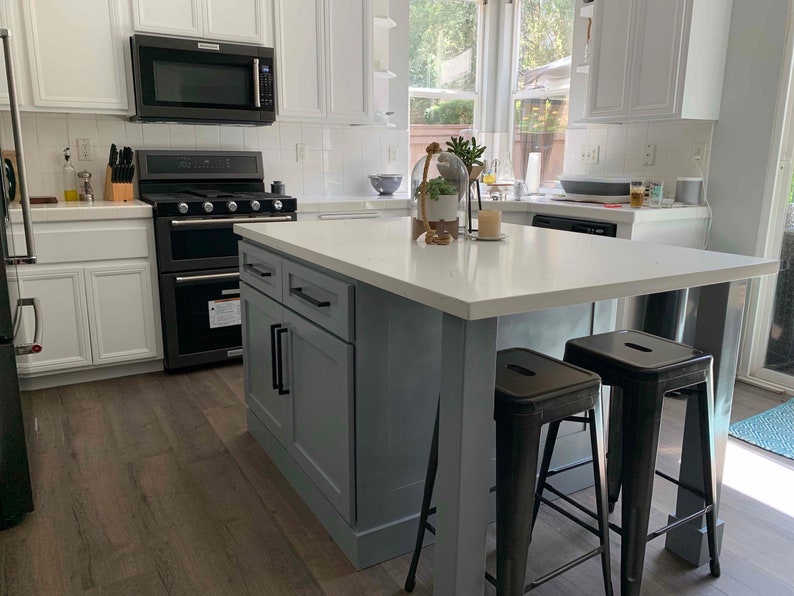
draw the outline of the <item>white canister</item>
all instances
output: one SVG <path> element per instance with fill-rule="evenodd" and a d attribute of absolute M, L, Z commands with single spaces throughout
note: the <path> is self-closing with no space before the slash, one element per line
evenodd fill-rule
<path fill-rule="evenodd" d="M 676 192 L 675 197 L 676 201 L 688 205 L 699 205 L 703 180 L 699 177 L 678 177 L 676 180 Z"/>

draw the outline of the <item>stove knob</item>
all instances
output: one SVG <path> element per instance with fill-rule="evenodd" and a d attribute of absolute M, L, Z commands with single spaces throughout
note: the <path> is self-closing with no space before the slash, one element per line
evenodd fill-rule
<path fill-rule="evenodd" d="M 232 213 L 236 212 L 238 208 L 237 202 L 233 201 L 228 201 L 226 205 L 228 211 Z"/>
<path fill-rule="evenodd" d="M 202 208 L 205 213 L 211 213 L 214 209 L 213 205 L 210 201 L 206 201 L 202 204 Z"/>
<path fill-rule="evenodd" d="M 189 210 L 189 208 L 188 204 L 184 202 L 180 202 L 177 206 L 177 209 L 180 214 L 187 214 Z"/>
<path fill-rule="evenodd" d="M 260 202 L 257 200 L 252 200 L 250 203 L 250 209 L 255 212 L 260 210 L 261 206 Z"/>
<path fill-rule="evenodd" d="M 273 203 L 273 208 L 275 211 L 279 211 L 282 210 L 283 206 L 283 203 L 279 200 L 275 200 Z"/>

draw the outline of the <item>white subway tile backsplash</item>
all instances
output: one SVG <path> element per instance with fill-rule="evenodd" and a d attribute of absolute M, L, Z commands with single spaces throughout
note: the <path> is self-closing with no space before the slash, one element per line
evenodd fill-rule
<path fill-rule="evenodd" d="M 605 150 L 608 155 L 613 154 L 622 154 L 626 152 L 627 138 L 627 127 L 623 126 L 608 127 L 608 135 L 607 144 Z"/>
<path fill-rule="evenodd" d="M 175 149 L 184 149 L 191 150 L 196 148 L 196 140 L 195 127 L 192 125 L 169 125 L 170 148 Z"/>
<path fill-rule="evenodd" d="M 647 135 L 647 124 L 632 124 L 627 126 L 626 152 L 642 152 L 646 143 Z"/>
<path fill-rule="evenodd" d="M 219 126 L 220 134 L 220 148 L 223 150 L 244 150 L 244 139 L 243 128 L 230 126 Z"/>
<path fill-rule="evenodd" d="M 137 150 L 146 148 L 256 150 L 262 151 L 266 186 L 276 179 L 285 182 L 287 192 L 302 199 L 365 193 L 371 190 L 367 175 L 373 173 L 391 172 L 404 174 L 408 186 L 409 132 L 373 128 L 330 126 L 317 124 L 279 123 L 272 126 L 255 128 L 208 125 L 187 125 L 127 122 L 123 117 L 103 115 L 72 115 L 52 113 L 25 113 L 22 118 L 30 187 L 33 194 L 51 194 L 61 198 L 63 192 L 62 185 L 63 148 L 70 145 L 75 156 L 77 138 L 90 138 L 93 144 L 94 160 L 82 162 L 75 160 L 75 168 L 92 171 L 92 185 L 100 198 L 104 187 L 105 167 L 110 144 L 115 143 L 119 148 L 126 144 Z M 0 112 L 0 134 L 5 148 L 13 148 L 9 116 Z M 306 163 L 297 163 L 295 143 L 306 143 L 308 150 Z M 388 147 L 398 148 L 398 163 L 388 163 Z"/>
<path fill-rule="evenodd" d="M 666 152 L 670 150 L 670 132 L 669 123 L 663 122 L 653 122 L 648 125 L 646 144 L 653 144 L 657 153 L 662 152 Z"/>

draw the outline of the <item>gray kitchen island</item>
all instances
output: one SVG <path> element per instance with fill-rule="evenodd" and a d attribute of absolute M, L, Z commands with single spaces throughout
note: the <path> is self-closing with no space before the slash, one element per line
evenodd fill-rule
<path fill-rule="evenodd" d="M 391 221 L 349 221 L 235 225 L 240 236 L 246 388 L 250 430 L 351 560 L 360 567 L 409 550 L 420 502 L 421 482 L 437 398 L 440 391 L 440 443 L 437 497 L 439 530 L 434 563 L 434 589 L 437 594 L 482 594 L 486 531 L 489 518 L 488 489 L 492 480 L 492 415 L 496 349 L 522 344 L 559 356 L 566 339 L 610 328 L 615 299 L 700 286 L 695 345 L 715 355 L 717 456 L 718 474 L 721 478 L 747 279 L 777 272 L 775 261 L 525 227 L 505 224 L 506 241 L 488 243 L 461 240 L 449 246 L 429 246 L 410 238 L 410 218 Z M 697 564 L 702 563 L 704 543 L 700 526 L 693 521 L 670 534 L 667 547 Z M 698 472 L 685 436 L 681 475 L 685 481 Z M 674 517 L 687 515 L 696 506 L 681 492 Z M 571 450 L 577 449 L 578 429 L 571 429 Z M 582 479 L 570 478 L 571 490 Z"/>

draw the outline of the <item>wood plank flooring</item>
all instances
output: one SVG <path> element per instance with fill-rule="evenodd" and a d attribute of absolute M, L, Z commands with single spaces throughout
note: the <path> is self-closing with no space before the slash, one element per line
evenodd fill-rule
<path fill-rule="evenodd" d="M 410 558 L 406 555 L 357 573 L 245 429 L 241 366 L 233 365 L 180 374 L 158 373 L 32 392 L 24 396 L 36 511 L 17 527 L 0 533 L 0 595 L 145 595 L 176 594 L 237 595 L 399 595 Z M 772 595 L 794 594 L 794 517 L 747 497 L 740 489 L 724 487 L 721 516 L 726 521 L 721 579 L 710 578 L 705 568 L 694 569 L 663 549 L 663 538 L 649 544 L 643 594 Z M 530 557 L 532 571 L 540 571 L 593 541 L 590 535 L 547 509 L 542 509 Z M 549 595 L 588 595 L 601 593 L 600 566 L 595 559 L 534 592 Z M 659 466 L 675 473 L 683 418 L 683 402 L 667 399 Z M 788 398 L 738 384 L 733 418 L 741 419 L 784 402 Z M 662 525 L 674 502 L 674 490 L 660 480 L 654 498 L 654 524 Z M 432 545 L 424 549 L 415 595 L 432 594 Z M 780 474 L 794 474 L 794 462 L 737 442 L 743 448 L 779 466 Z M 489 567 L 493 569 L 494 531 L 489 531 Z M 617 583 L 618 562 L 615 556 L 612 575 Z M 620 553 L 617 539 L 613 540 L 613 553 Z"/>

